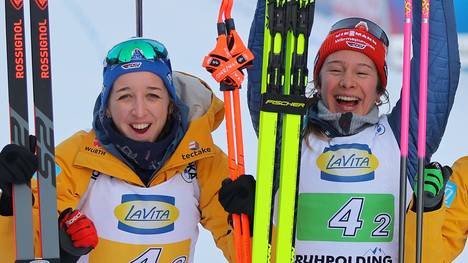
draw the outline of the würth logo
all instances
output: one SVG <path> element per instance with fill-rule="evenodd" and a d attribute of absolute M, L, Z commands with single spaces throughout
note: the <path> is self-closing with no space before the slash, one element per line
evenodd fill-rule
<path fill-rule="evenodd" d="M 48 0 L 35 0 L 35 1 L 37 5 L 41 10 L 45 10 L 47 8 L 48 4 Z"/>
<path fill-rule="evenodd" d="M 11 5 L 17 10 L 20 10 L 23 6 L 23 0 L 10 0 Z"/>

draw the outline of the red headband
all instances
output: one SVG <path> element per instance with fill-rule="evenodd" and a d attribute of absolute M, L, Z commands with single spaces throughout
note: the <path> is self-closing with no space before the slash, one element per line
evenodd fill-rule
<path fill-rule="evenodd" d="M 386 53 L 386 47 L 382 42 L 371 34 L 367 32 L 365 28 L 354 28 L 352 29 L 343 29 L 332 32 L 329 34 L 322 44 L 315 59 L 314 74 L 314 79 L 317 80 L 321 68 L 326 58 L 331 54 L 337 51 L 344 50 L 349 50 L 359 52 L 370 58 L 374 63 L 378 72 L 379 77 L 383 87 L 385 88 L 387 84 L 387 69 L 385 61 Z"/>

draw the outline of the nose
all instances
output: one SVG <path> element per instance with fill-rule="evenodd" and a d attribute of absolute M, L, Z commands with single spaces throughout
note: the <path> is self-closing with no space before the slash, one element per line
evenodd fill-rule
<path fill-rule="evenodd" d="M 356 84 L 354 75 L 348 69 L 342 76 L 342 78 L 340 82 L 340 85 L 345 88 L 351 88 L 355 87 Z"/>
<path fill-rule="evenodd" d="M 143 96 L 135 96 L 135 98 L 132 109 L 132 113 L 135 117 L 139 118 L 144 117 L 147 111 L 146 103 Z"/>

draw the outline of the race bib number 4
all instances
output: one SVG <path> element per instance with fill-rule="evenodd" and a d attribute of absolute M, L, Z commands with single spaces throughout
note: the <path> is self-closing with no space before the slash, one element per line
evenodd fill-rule
<path fill-rule="evenodd" d="M 89 255 L 89 262 L 104 262 L 127 263 L 189 263 L 190 248 L 191 240 L 189 239 L 183 241 L 166 244 L 134 244 L 122 243 L 100 238 L 99 240 L 99 244 Z M 110 254 L 109 251 L 113 251 Z"/>
<path fill-rule="evenodd" d="M 297 232 L 296 236 L 298 240 L 311 241 L 365 242 L 391 242 L 393 238 L 394 228 L 394 196 L 389 194 L 366 194 L 344 193 L 300 193 L 298 200 L 297 225 Z"/>

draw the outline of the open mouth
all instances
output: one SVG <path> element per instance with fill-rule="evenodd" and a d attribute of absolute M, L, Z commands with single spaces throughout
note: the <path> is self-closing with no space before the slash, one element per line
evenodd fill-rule
<path fill-rule="evenodd" d="M 335 96 L 336 101 L 340 106 L 351 107 L 357 106 L 360 101 L 360 98 L 352 96 L 348 96 L 338 95 L 339 96 Z"/>
<path fill-rule="evenodd" d="M 130 125 L 135 132 L 141 134 L 145 133 L 150 127 L 152 125 L 148 123 L 143 123 L 145 124 L 132 124 Z"/>

